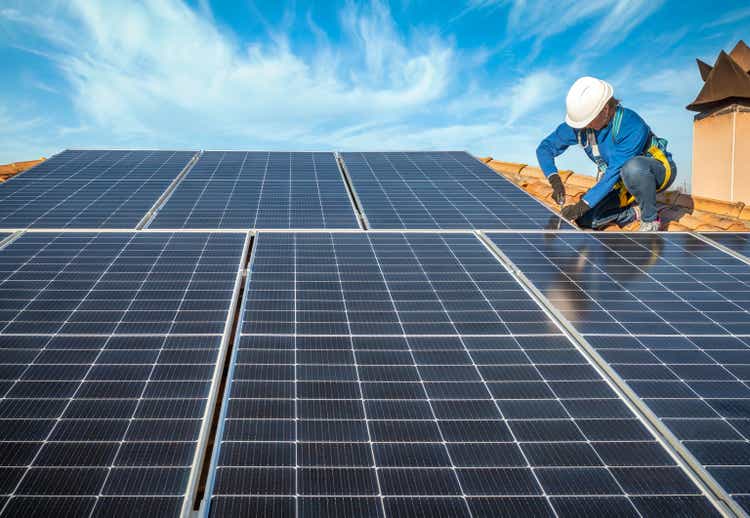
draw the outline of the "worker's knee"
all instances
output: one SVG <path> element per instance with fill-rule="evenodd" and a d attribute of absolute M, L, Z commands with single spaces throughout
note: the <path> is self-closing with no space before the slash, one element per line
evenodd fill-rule
<path fill-rule="evenodd" d="M 646 157 L 637 156 L 628 160 L 623 166 L 621 170 L 621 177 L 626 187 L 630 186 L 634 186 L 645 179 L 649 175 L 651 174 L 650 165 Z"/>

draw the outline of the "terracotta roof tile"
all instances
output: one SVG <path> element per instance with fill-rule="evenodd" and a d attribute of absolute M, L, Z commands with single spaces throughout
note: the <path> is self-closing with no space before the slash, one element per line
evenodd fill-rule
<path fill-rule="evenodd" d="M 750 231 L 750 207 L 741 202 L 730 202 L 701 197 L 696 197 L 675 191 L 669 191 L 658 194 L 657 200 L 664 230 L 675 231 Z M 510 162 L 496 161 L 489 157 L 482 159 L 491 169 L 501 174 L 550 207 L 554 210 L 559 210 L 551 196 L 552 190 L 539 168 Z M 596 181 L 593 177 L 574 173 L 569 171 L 560 171 L 560 176 L 566 188 L 567 204 L 577 201 Z M 638 223 L 633 223 L 621 229 L 614 224 L 604 230 L 634 230 Z"/>
<path fill-rule="evenodd" d="M 0 165 L 0 182 L 2 182 L 13 176 L 30 168 L 44 161 L 46 159 L 43 157 L 37 160 L 21 162 L 17 162 L 4 165 Z"/>

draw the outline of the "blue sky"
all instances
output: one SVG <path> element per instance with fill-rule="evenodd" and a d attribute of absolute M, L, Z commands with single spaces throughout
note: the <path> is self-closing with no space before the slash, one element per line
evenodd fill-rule
<path fill-rule="evenodd" d="M 535 0 L 380 1 L 142 0 L 3 0 L 0 7 L 0 163 L 49 155 L 68 147 L 327 150 L 465 149 L 479 156 L 491 155 L 501 160 L 535 163 L 535 145 L 563 119 L 566 88 L 580 75 L 594 75 L 611 80 L 622 103 L 640 112 L 656 132 L 670 141 L 683 180 L 690 174 L 692 115 L 684 109 L 702 86 L 693 58 L 699 57 L 712 64 L 720 49 L 730 50 L 738 39 L 750 37 L 750 10 L 745 0 L 711 3 L 716 16 L 707 20 L 705 2 L 650 0 L 539 1 Z M 593 169 L 576 149 L 560 163 L 585 173 Z"/>

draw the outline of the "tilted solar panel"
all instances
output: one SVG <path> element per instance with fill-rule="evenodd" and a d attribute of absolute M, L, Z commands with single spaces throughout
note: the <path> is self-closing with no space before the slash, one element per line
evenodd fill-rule
<path fill-rule="evenodd" d="M 239 271 L 245 234 L 93 233 L 27 233 L 0 251 L 0 504 L 1 516 L 173 516 L 179 515 L 196 462 L 198 440 L 207 433 L 207 402 L 227 324 L 231 302 L 240 281 Z"/>
<path fill-rule="evenodd" d="M 208 485 L 212 515 L 337 516 L 546 516 L 622 516 L 713 515 L 717 513 L 692 482 L 586 359 L 486 248 L 471 234 L 326 233 L 260 234 L 256 237 L 218 434 L 215 467 Z"/>
<path fill-rule="evenodd" d="M 193 151 L 119 151 L 67 150 L 0 185 L 0 228 L 111 228 L 134 229 L 195 154 Z"/>
<path fill-rule="evenodd" d="M 750 509 L 750 266 L 688 234 L 487 234 L 561 312 L 718 482 L 746 511 Z"/>
<path fill-rule="evenodd" d="M 517 229 L 572 228 L 537 200 L 465 152 L 399 152 L 383 153 L 369 152 L 365 153 L 342 153 L 343 160 L 370 228 L 377 229 Z"/>
<path fill-rule="evenodd" d="M 359 228 L 350 197 L 333 153 L 239 152 L 215 152 L 204 153 L 159 211 L 148 227 L 165 229 L 252 228 Z"/>

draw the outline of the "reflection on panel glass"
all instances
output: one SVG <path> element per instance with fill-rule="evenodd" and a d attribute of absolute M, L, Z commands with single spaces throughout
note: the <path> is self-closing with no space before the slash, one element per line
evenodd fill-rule
<path fill-rule="evenodd" d="M 750 266 L 695 237 L 685 234 L 491 234 L 491 238 L 562 313 L 677 437 L 707 470 L 747 511 L 750 507 Z"/>

